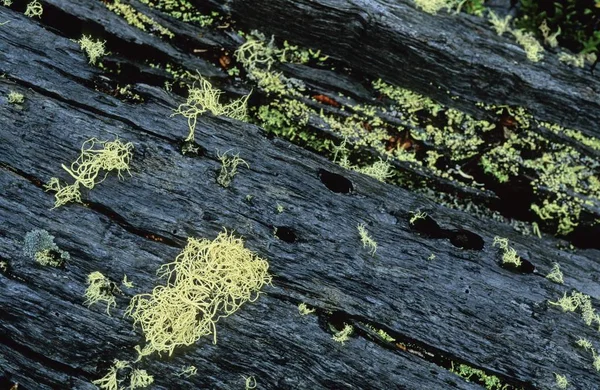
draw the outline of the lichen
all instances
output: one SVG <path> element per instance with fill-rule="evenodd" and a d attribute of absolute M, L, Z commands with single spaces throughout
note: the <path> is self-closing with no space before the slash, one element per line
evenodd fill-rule
<path fill-rule="evenodd" d="M 499 247 L 503 252 L 502 259 L 502 263 L 506 265 L 513 265 L 516 267 L 520 267 L 522 264 L 522 260 L 517 254 L 516 250 L 509 246 L 508 239 L 499 237 L 500 236 L 494 236 L 493 247 Z"/>
<path fill-rule="evenodd" d="M 34 260 L 40 264 L 46 266 L 60 267 L 66 261 L 70 259 L 69 253 L 59 248 L 54 242 L 54 236 L 50 235 L 47 231 L 39 229 L 41 230 L 32 230 L 25 235 L 24 242 L 23 253 L 28 257 Z"/>
<path fill-rule="evenodd" d="M 185 141 L 194 141 L 196 124 L 198 116 L 208 112 L 216 116 L 225 116 L 242 121 L 247 119 L 247 102 L 250 94 L 234 100 L 227 104 L 221 104 L 220 99 L 223 92 L 213 87 L 209 81 L 200 76 L 199 87 L 195 83 L 189 88 L 187 101 L 179 106 L 172 115 L 183 115 L 188 121 L 189 133 Z"/>
<path fill-rule="evenodd" d="M 358 231 L 363 247 L 369 249 L 369 253 L 373 256 L 375 255 L 377 248 L 377 244 L 375 240 L 371 237 L 366 229 L 365 225 L 361 223 L 357 227 Z"/>
<path fill-rule="evenodd" d="M 556 283 L 560 284 L 564 284 L 563 274 L 558 263 L 554 263 L 552 268 L 550 272 L 546 277 L 548 279 Z"/>
<path fill-rule="evenodd" d="M 81 202 L 80 184 L 91 190 L 96 185 L 104 181 L 110 171 L 117 170 L 118 178 L 123 179 L 121 171 L 127 171 L 129 174 L 129 163 L 132 155 L 133 143 L 124 143 L 117 139 L 114 141 L 101 141 L 95 138 L 91 138 L 83 143 L 81 147 L 81 155 L 67 168 L 63 163 L 62 167 L 76 181 L 70 185 L 62 185 L 58 178 L 51 178 L 45 186 L 46 191 L 55 191 L 55 202 L 54 209 L 72 201 Z M 104 177 L 101 176 L 101 171 L 105 171 Z"/>
<path fill-rule="evenodd" d="M 349 336 L 353 333 L 353 329 L 352 325 L 344 324 L 344 328 L 341 330 L 335 333 L 332 337 L 333 340 L 342 344 L 342 345 L 351 338 Z"/>
<path fill-rule="evenodd" d="M 33 0 L 27 4 L 26 11 L 25 9 L 24 15 L 28 17 L 36 17 L 41 18 L 41 16 L 43 12 L 43 7 L 41 3 L 37 0 Z"/>
<path fill-rule="evenodd" d="M 13 104 L 23 104 L 25 99 L 24 95 L 15 91 L 10 91 L 7 98 L 8 103 Z"/>
<path fill-rule="evenodd" d="M 121 2 L 121 0 L 114 0 L 111 2 L 104 2 L 104 4 L 109 10 L 122 17 L 131 25 L 143 31 L 156 32 L 165 37 L 172 38 L 175 36 L 171 31 L 157 22 L 152 18 L 136 10 L 133 6 Z"/>
<path fill-rule="evenodd" d="M 110 317 L 110 308 L 116 305 L 116 300 L 114 292 L 120 292 L 117 286 L 112 282 L 108 278 L 98 271 L 94 271 L 88 275 L 87 281 L 88 285 L 84 295 L 85 295 L 86 299 L 84 303 L 89 306 L 99 302 L 105 302 L 107 306 L 105 310 Z"/>
<path fill-rule="evenodd" d="M 222 154 L 217 153 L 218 158 L 221 163 L 221 169 L 217 178 L 217 182 L 222 186 L 226 188 L 229 187 L 233 179 L 237 173 L 237 169 L 240 164 L 242 164 L 249 168 L 249 166 L 246 161 L 239 157 L 239 153 L 229 156 L 227 151 Z"/>
<path fill-rule="evenodd" d="M 98 59 L 105 55 L 105 45 L 106 41 L 96 40 L 95 41 L 91 39 L 91 36 L 84 35 L 76 42 L 80 44 L 81 49 L 85 52 L 89 59 L 89 64 L 96 64 Z"/>
<path fill-rule="evenodd" d="M 308 315 L 314 313 L 316 309 L 312 309 L 308 307 L 305 303 L 300 303 L 298 306 L 299 313 L 304 316 L 304 315 Z"/>
<path fill-rule="evenodd" d="M 229 316 L 239 309 L 245 302 L 258 300 L 260 289 L 271 282 L 271 277 L 268 273 L 268 262 L 244 247 L 244 242 L 225 231 L 219 234 L 215 240 L 189 238 L 187 245 L 174 261 L 159 267 L 158 276 L 164 279 L 166 284 L 155 287 L 151 294 L 141 294 L 133 297 L 126 312 L 133 320 L 135 325 L 139 325 L 144 333 L 146 344 L 143 349 L 138 347 L 139 359 L 155 352 L 172 354 L 177 347 L 191 345 L 203 336 L 213 334 L 213 340 L 216 344 L 216 323 L 220 318 Z"/>

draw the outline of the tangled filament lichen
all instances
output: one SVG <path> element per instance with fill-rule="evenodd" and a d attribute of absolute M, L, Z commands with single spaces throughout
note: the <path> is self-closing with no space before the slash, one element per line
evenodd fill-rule
<path fill-rule="evenodd" d="M 209 112 L 216 116 L 227 116 L 234 119 L 245 120 L 247 116 L 247 101 L 250 95 L 249 94 L 238 99 L 234 100 L 227 104 L 220 103 L 220 97 L 223 92 L 213 87 L 209 81 L 200 76 L 200 84 L 197 88 L 195 83 L 189 90 L 187 101 L 179 106 L 172 115 L 182 115 L 188 119 L 189 134 L 185 141 L 194 141 L 197 116 Z"/>
<path fill-rule="evenodd" d="M 55 191 L 55 208 L 59 207 L 71 201 L 81 202 L 80 184 L 89 189 L 105 180 L 110 170 L 117 170 L 119 178 L 123 178 L 121 171 L 125 170 L 129 173 L 129 162 L 132 155 L 133 143 L 122 143 L 118 138 L 114 141 L 101 141 L 95 138 L 91 138 L 82 144 L 80 156 L 74 161 L 68 169 L 63 163 L 62 167 L 76 180 L 72 185 L 61 185 L 59 178 L 51 178 L 49 182 L 45 185 L 46 191 L 50 190 Z M 99 179 L 101 169 L 105 171 L 104 176 Z"/>
<path fill-rule="evenodd" d="M 246 161 L 239 157 L 239 153 L 231 156 L 227 155 L 228 151 L 219 156 L 218 152 L 217 155 L 222 164 L 220 172 L 217 178 L 217 182 L 222 186 L 226 188 L 230 185 L 233 178 L 237 173 L 237 168 L 240 164 L 244 164 L 248 169 L 249 167 Z"/>
<path fill-rule="evenodd" d="M 106 302 L 107 306 L 107 314 L 110 315 L 110 310 L 111 306 L 116 306 L 116 300 L 113 294 L 113 290 L 119 291 L 115 284 L 113 283 L 101 273 L 96 271 L 88 275 L 88 287 L 85 292 L 86 301 L 83 303 L 89 306 L 98 302 Z"/>
<path fill-rule="evenodd" d="M 170 356 L 177 346 L 189 346 L 203 336 L 212 334 L 216 344 L 216 323 L 220 318 L 229 316 L 237 310 L 244 302 L 256 300 L 263 285 L 270 283 L 271 277 L 268 273 L 268 262 L 244 247 L 243 240 L 225 232 L 219 234 L 215 240 L 189 238 L 187 245 L 174 261 L 159 267 L 158 275 L 166 281 L 165 285 L 155 287 L 151 294 L 141 294 L 133 297 L 126 313 L 134 319 L 134 325 L 140 325 L 145 336 L 146 344 L 143 349 L 138 348 L 139 359 L 154 352 L 168 352 Z"/>
<path fill-rule="evenodd" d="M 333 340 L 342 344 L 345 344 L 343 343 L 349 340 L 350 333 L 351 335 L 353 331 L 353 326 L 346 324 L 344 324 L 344 328 L 340 331 L 336 333 L 332 336 Z"/>
<path fill-rule="evenodd" d="M 360 223 L 357 227 L 359 234 L 362 243 L 364 248 L 368 248 L 369 249 L 369 253 L 373 256 L 375 255 L 377 248 L 377 244 L 375 240 L 371 237 L 366 229 L 364 224 Z"/>
<path fill-rule="evenodd" d="M 95 64 L 98 59 L 105 55 L 105 45 L 106 41 L 97 40 L 93 41 L 90 36 L 82 35 L 81 39 L 76 42 L 80 44 L 81 49 L 86 53 L 89 59 L 89 64 Z"/>
<path fill-rule="evenodd" d="M 91 382 L 98 387 L 103 390 L 118 390 L 119 385 L 122 381 L 117 378 L 119 370 L 130 367 L 127 361 L 115 359 L 113 366 L 109 370 L 107 374 L 103 377 L 97 380 Z"/>

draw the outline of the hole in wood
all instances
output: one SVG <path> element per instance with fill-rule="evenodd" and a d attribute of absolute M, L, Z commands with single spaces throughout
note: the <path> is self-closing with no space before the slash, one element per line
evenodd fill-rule
<path fill-rule="evenodd" d="M 353 186 L 351 181 L 341 175 L 327 171 L 323 169 L 319 169 L 319 177 L 321 181 L 327 188 L 333 192 L 338 193 L 349 193 L 353 191 Z"/>
<path fill-rule="evenodd" d="M 474 233 L 464 229 L 457 229 L 448 232 L 450 241 L 454 246 L 462 249 L 475 250 L 482 250 L 484 246 L 484 241 L 482 237 Z"/>
<path fill-rule="evenodd" d="M 296 234 L 293 229 L 289 227 L 282 226 L 280 227 L 275 227 L 274 234 L 281 240 L 288 243 L 293 243 L 297 240 Z"/>

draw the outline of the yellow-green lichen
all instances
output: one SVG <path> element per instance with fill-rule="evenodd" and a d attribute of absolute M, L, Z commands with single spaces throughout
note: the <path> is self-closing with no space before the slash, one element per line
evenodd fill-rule
<path fill-rule="evenodd" d="M 130 368 L 129 362 L 121 360 L 115 359 L 113 364 L 105 376 L 97 380 L 92 381 L 92 384 L 103 390 L 118 390 L 122 380 L 118 379 L 119 370 Z"/>
<path fill-rule="evenodd" d="M 91 36 L 83 35 L 78 41 L 76 42 L 80 44 L 81 49 L 85 52 L 89 59 L 89 64 L 95 64 L 101 57 L 105 55 L 105 45 L 106 41 L 96 40 L 92 40 Z"/>
<path fill-rule="evenodd" d="M 565 389 L 568 387 L 569 383 L 565 375 L 554 373 L 556 381 L 556 384 L 557 388 L 561 389 Z"/>
<path fill-rule="evenodd" d="M 372 238 L 366 229 L 365 225 L 361 223 L 357 227 L 357 228 L 363 247 L 368 249 L 370 254 L 373 256 L 375 255 L 377 249 L 377 245 L 376 241 Z"/>
<path fill-rule="evenodd" d="M 493 375 L 489 375 L 483 370 L 474 368 L 465 364 L 461 364 L 457 367 L 454 366 L 454 362 L 451 362 L 451 367 L 450 371 L 462 377 L 467 382 L 471 381 L 474 377 L 485 386 L 486 390 L 502 390 L 506 389 L 509 385 L 503 383 L 498 377 Z"/>
<path fill-rule="evenodd" d="M 353 329 L 352 325 L 344 324 L 344 328 L 341 330 L 337 332 L 332 336 L 333 340 L 342 344 L 342 345 L 347 341 L 350 339 L 350 335 L 353 333 Z"/>
<path fill-rule="evenodd" d="M 27 4 L 26 11 L 25 9 L 24 15 L 30 17 L 36 17 L 40 18 L 43 12 L 43 7 L 41 3 L 37 0 L 33 0 Z"/>
<path fill-rule="evenodd" d="M 186 141 L 193 141 L 195 136 L 195 129 L 198 116 L 208 112 L 216 116 L 227 116 L 234 119 L 241 120 L 246 120 L 247 116 L 247 101 L 250 95 L 249 94 L 226 104 L 220 102 L 221 96 L 223 92 L 216 88 L 214 88 L 210 82 L 200 76 L 199 87 L 194 83 L 188 92 L 188 97 L 185 103 L 179 105 L 172 115 L 181 115 L 187 118 L 189 131 Z"/>
<path fill-rule="evenodd" d="M 240 164 L 242 164 L 249 168 L 249 166 L 246 161 L 239 157 L 239 153 L 229 156 L 227 151 L 221 155 L 217 153 L 218 158 L 221 163 L 221 169 L 219 174 L 217 178 L 217 182 L 222 186 L 226 188 L 230 185 L 234 177 L 237 173 L 237 169 Z"/>
<path fill-rule="evenodd" d="M 80 184 L 89 189 L 93 189 L 94 186 L 104 181 L 110 171 L 116 170 L 120 179 L 124 178 L 120 172 L 125 171 L 129 172 L 129 162 L 132 155 L 133 143 L 124 143 L 117 139 L 114 141 L 101 141 L 95 138 L 91 138 L 83 143 L 81 147 L 81 155 L 67 168 L 63 163 L 62 168 L 76 181 L 70 185 L 62 185 L 58 178 L 52 177 L 45 186 L 47 191 L 55 191 L 55 202 L 54 209 L 72 201 L 81 202 Z M 104 176 L 101 175 L 101 171 L 105 171 Z"/>
<path fill-rule="evenodd" d="M 86 299 L 84 303 L 89 306 L 99 302 L 105 302 L 107 306 L 106 310 L 108 315 L 110 316 L 110 309 L 112 306 L 116 306 L 116 299 L 114 293 L 120 291 L 117 286 L 101 273 L 98 270 L 89 274 L 87 280 L 88 286 L 84 294 Z"/>
<path fill-rule="evenodd" d="M 308 315 L 314 313 L 316 309 L 312 309 L 308 307 L 305 303 L 300 303 L 298 306 L 299 313 L 304 316 L 304 315 Z"/>
<path fill-rule="evenodd" d="M 114 0 L 111 2 L 105 2 L 104 4 L 109 10 L 122 17 L 131 25 L 143 31 L 146 31 L 151 33 L 156 32 L 160 35 L 165 37 L 172 38 L 175 36 L 171 31 L 154 20 L 154 19 L 135 9 L 132 5 L 121 2 L 121 0 Z"/>
<path fill-rule="evenodd" d="M 508 239 L 499 237 L 500 236 L 494 236 L 493 247 L 499 247 L 503 252 L 502 259 L 502 263 L 508 265 L 512 265 L 519 268 L 522 264 L 522 260 L 517 254 L 516 250 L 509 246 Z"/>
<path fill-rule="evenodd" d="M 244 247 L 244 242 L 225 231 L 219 234 L 214 240 L 189 238 L 187 245 L 174 261 L 159 267 L 158 275 L 167 284 L 156 286 L 150 294 L 142 294 L 134 296 L 126 312 L 143 331 L 145 339 L 145 345 L 143 349 L 138 346 L 139 359 L 154 352 L 172 354 L 177 347 L 191 345 L 203 336 L 212 334 L 216 344 L 216 322 L 221 318 L 231 315 L 246 302 L 258 299 L 260 289 L 271 281 L 271 277 L 268 273 L 268 262 Z"/>
<path fill-rule="evenodd" d="M 560 284 L 564 284 L 563 274 L 558 263 L 554 263 L 552 268 L 550 272 L 546 276 L 546 278 L 556 283 Z"/>
<path fill-rule="evenodd" d="M 25 99 L 24 95 L 15 91 L 10 91 L 7 98 L 8 103 L 13 104 L 23 104 Z"/>

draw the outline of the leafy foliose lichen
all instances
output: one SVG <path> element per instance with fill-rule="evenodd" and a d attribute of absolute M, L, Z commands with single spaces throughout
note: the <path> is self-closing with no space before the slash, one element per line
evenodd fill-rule
<path fill-rule="evenodd" d="M 26 234 L 24 240 L 23 253 L 28 257 L 43 265 L 47 265 L 57 267 L 61 266 L 66 261 L 70 259 L 69 253 L 59 248 L 54 242 L 54 236 L 50 235 L 46 230 L 32 230 Z"/>
<path fill-rule="evenodd" d="M 253 302 L 258 299 L 260 289 L 271 281 L 271 277 L 268 273 L 268 262 L 244 247 L 244 242 L 225 231 L 219 234 L 215 240 L 189 238 L 187 245 L 174 261 L 159 267 L 158 275 L 165 280 L 165 285 L 156 286 L 150 294 L 141 294 L 133 297 L 126 313 L 134 319 L 134 325 L 139 325 L 144 333 L 146 344 L 143 349 L 138 346 L 139 359 L 154 352 L 172 354 L 177 347 L 191 345 L 203 336 L 212 334 L 216 344 L 216 323 L 220 318 L 229 316 L 239 309 L 247 301 Z"/>

